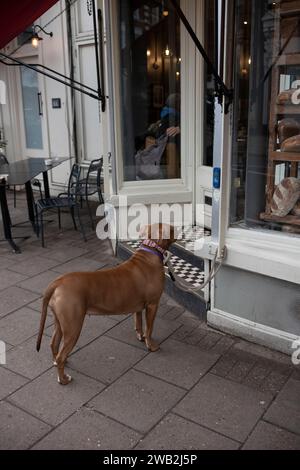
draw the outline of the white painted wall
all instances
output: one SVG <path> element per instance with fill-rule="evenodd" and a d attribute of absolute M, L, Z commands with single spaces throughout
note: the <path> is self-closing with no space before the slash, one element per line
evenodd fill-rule
<path fill-rule="evenodd" d="M 61 165 L 51 172 L 50 182 L 53 192 L 61 190 L 67 183 L 71 166 L 75 159 L 75 148 L 74 143 L 72 98 L 71 89 L 40 74 L 40 84 L 43 102 L 43 109 L 46 129 L 44 141 L 44 150 L 40 156 L 45 157 L 70 157 L 72 160 Z M 65 8 L 65 0 L 61 0 L 34 23 L 43 26 L 48 32 L 53 31 L 53 38 L 40 33 L 43 39 L 36 50 L 29 43 L 23 46 L 13 55 L 21 60 L 28 61 L 34 56 L 38 54 L 38 62 L 47 66 L 65 75 L 70 77 L 70 68 L 67 23 Z M 10 67 L 0 64 L 0 80 L 4 80 L 7 85 L 7 104 L 0 106 L 0 127 L 4 127 L 5 138 L 8 142 L 7 155 L 9 161 L 19 160 L 27 157 L 24 132 L 22 98 L 20 84 L 20 72 L 18 67 Z M 97 89 L 94 41 L 92 16 L 88 15 L 85 1 L 78 0 L 72 8 L 72 24 L 73 34 L 75 79 Z M 77 125 L 77 135 L 78 157 L 79 161 L 90 160 L 103 155 L 101 134 L 99 106 L 98 101 L 75 91 L 75 105 Z M 13 40 L 3 51 L 7 54 L 11 54 L 17 47 L 17 40 Z M 52 98 L 61 98 L 61 109 L 52 109 Z M 64 13 L 54 19 L 60 12 Z"/>

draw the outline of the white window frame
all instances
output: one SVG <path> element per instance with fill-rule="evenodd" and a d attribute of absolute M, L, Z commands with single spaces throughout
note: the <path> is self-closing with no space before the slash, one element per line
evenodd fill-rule
<path fill-rule="evenodd" d="M 128 195 L 128 203 L 133 202 L 155 203 L 160 202 L 174 202 L 191 203 L 193 198 L 194 182 L 194 160 L 196 140 L 195 135 L 195 95 L 192 91 L 196 89 L 196 72 L 195 47 L 181 23 L 181 44 L 182 56 L 186 59 L 182 62 L 181 81 L 181 93 L 186 99 L 182 100 L 181 121 L 182 139 L 181 166 L 181 178 L 172 180 L 140 181 L 125 182 L 123 176 L 122 125 L 121 112 L 121 88 L 119 68 L 120 58 L 118 39 L 118 24 L 114 20 L 111 25 L 111 33 L 112 69 L 114 96 L 113 105 L 114 119 L 114 134 L 115 153 L 117 157 L 116 168 L 117 195 L 112 195 L 111 202 L 117 204 L 119 195 Z M 181 6 L 185 12 L 191 11 L 197 0 L 181 0 Z M 117 12 L 117 0 L 110 2 L 110 18 L 116 18 Z M 195 14 L 191 20 L 195 28 Z"/>

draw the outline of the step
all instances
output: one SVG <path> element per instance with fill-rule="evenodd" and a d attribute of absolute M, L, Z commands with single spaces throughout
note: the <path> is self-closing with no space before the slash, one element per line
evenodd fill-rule
<path fill-rule="evenodd" d="M 174 244 L 170 250 L 172 254 L 171 261 L 174 267 L 176 274 L 186 281 L 193 287 L 198 287 L 203 283 L 205 275 L 204 272 L 204 261 L 200 258 L 196 256 L 186 248 L 184 241 Z M 181 305 L 188 310 L 195 314 L 201 321 L 206 321 L 206 315 L 208 308 L 207 301 L 206 303 L 202 290 L 195 293 L 184 292 L 175 286 L 168 273 L 166 272 L 165 292 Z M 121 259 L 126 260 L 140 247 L 141 240 L 129 241 L 118 242 L 117 254 Z"/>

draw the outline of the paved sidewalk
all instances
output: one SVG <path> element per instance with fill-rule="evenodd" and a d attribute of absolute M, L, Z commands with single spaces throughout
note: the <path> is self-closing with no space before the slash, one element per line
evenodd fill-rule
<path fill-rule="evenodd" d="M 158 353 L 148 353 L 144 345 L 136 340 L 131 316 L 87 317 L 80 339 L 68 362 L 67 370 L 73 377 L 73 382 L 65 388 L 57 383 L 55 369 L 52 365 L 49 344 L 52 328 L 52 317 L 49 313 L 40 353 L 36 352 L 35 347 L 40 315 L 41 297 L 46 285 L 61 273 L 76 270 L 95 270 L 120 263 L 112 254 L 109 243 L 99 241 L 93 232 L 89 232 L 89 241 L 84 243 L 80 234 L 73 231 L 68 214 L 63 217 L 63 232 L 58 232 L 56 216 L 46 227 L 46 249 L 33 237 L 21 244 L 22 255 L 11 254 L 6 243 L 0 243 L 0 339 L 7 343 L 7 365 L 0 368 L 0 449 L 181 449 L 300 449 L 300 367 L 293 366 L 289 357 L 212 330 L 163 294 L 154 330 L 154 337 L 162 345 Z M 26 214 L 24 200 L 18 200 L 18 208 L 13 213 L 18 221 Z"/>

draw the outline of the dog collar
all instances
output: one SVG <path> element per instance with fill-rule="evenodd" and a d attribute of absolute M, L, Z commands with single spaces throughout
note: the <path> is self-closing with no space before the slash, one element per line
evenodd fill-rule
<path fill-rule="evenodd" d="M 162 253 L 156 251 L 152 251 L 154 250 L 148 248 L 145 246 L 141 245 L 138 249 L 140 251 L 144 251 L 152 254 L 158 256 L 163 263 L 164 263 L 164 257 Z"/>
<path fill-rule="evenodd" d="M 153 240 L 147 239 L 145 241 L 144 239 L 141 246 L 144 246 L 155 249 L 156 250 L 157 250 L 163 257 L 166 251 L 155 242 Z"/>

